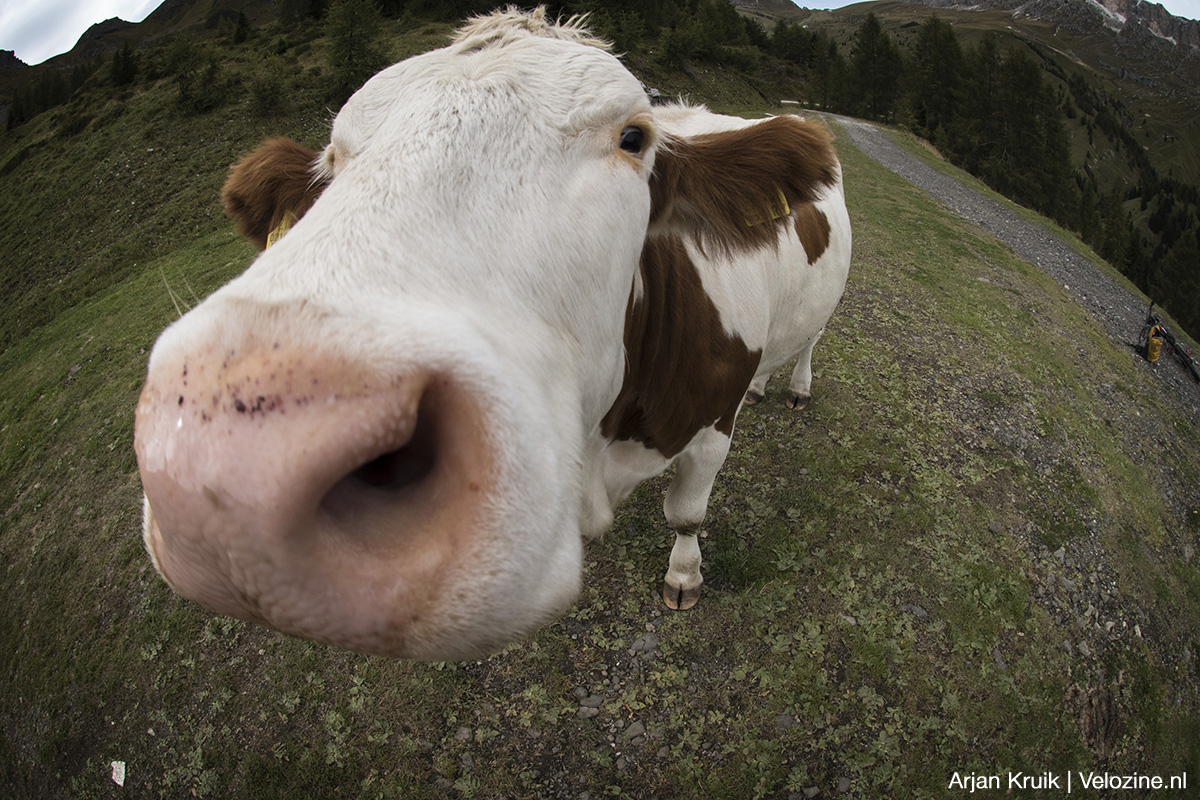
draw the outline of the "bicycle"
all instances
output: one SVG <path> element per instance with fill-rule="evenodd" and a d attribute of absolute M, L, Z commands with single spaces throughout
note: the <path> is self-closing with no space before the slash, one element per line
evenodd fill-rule
<path fill-rule="evenodd" d="M 1136 348 L 1137 353 L 1153 364 L 1158 362 L 1163 346 L 1166 346 L 1184 368 L 1200 383 L 1200 369 L 1190 349 L 1180 343 L 1160 319 L 1152 313 L 1154 304 L 1152 300 Z"/>

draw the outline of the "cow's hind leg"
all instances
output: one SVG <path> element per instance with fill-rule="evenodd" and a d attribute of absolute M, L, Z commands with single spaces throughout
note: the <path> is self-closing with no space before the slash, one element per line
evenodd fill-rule
<path fill-rule="evenodd" d="M 698 537 L 716 475 L 728 454 L 731 438 L 713 428 L 701 430 L 677 460 L 677 472 L 667 491 L 664 503 L 664 515 L 676 535 L 663 588 L 664 601 L 669 608 L 682 610 L 690 608 L 697 603 L 703 578 L 700 571 L 701 559 Z"/>
<path fill-rule="evenodd" d="M 755 377 L 746 392 L 744 398 L 745 405 L 753 405 L 759 402 L 764 398 L 767 384 L 771 374 L 767 373 Z"/>
<path fill-rule="evenodd" d="M 809 403 L 811 399 L 811 384 L 812 380 L 811 359 L 814 347 L 824 332 L 823 327 L 804 347 L 800 352 L 793 372 L 788 395 L 785 401 L 788 408 L 795 410 L 803 410 Z"/>

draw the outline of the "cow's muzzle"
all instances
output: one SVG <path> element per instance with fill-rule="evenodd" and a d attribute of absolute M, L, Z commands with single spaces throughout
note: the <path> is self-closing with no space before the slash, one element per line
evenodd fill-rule
<path fill-rule="evenodd" d="M 487 556 L 479 539 L 486 531 L 496 476 L 486 417 L 471 392 L 444 373 L 415 369 L 392 375 L 347 359 L 270 345 L 238 353 L 219 349 L 155 361 L 136 410 L 135 445 L 145 496 L 145 539 L 157 569 L 176 591 L 212 610 L 346 648 L 391 656 L 454 657 L 486 651 L 502 643 L 471 627 L 469 603 L 474 578 Z"/>

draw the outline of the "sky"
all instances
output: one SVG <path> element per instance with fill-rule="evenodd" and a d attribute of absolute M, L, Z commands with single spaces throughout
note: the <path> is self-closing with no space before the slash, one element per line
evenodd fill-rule
<path fill-rule="evenodd" d="M 82 34 L 93 24 L 114 17 L 131 22 L 140 22 L 163 0 L 0 0 L 0 49 L 15 51 L 18 58 L 30 65 L 37 64 L 53 56 L 70 50 Z M 1173 15 L 1200 20 L 1200 0 L 1162 0 L 1161 4 Z M 809 8 L 838 8 L 850 4 L 853 0 L 796 0 L 797 4 Z"/>
<path fill-rule="evenodd" d="M 132 22 L 141 22 L 163 0 L 0 0 L 0 50 L 14 50 L 18 58 L 31 66 L 71 49 L 85 31 L 95 23 L 116 17 Z"/>

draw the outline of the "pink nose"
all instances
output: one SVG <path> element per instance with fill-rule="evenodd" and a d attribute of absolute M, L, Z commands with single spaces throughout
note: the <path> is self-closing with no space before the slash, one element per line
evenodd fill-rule
<path fill-rule="evenodd" d="M 158 569 L 175 590 L 217 612 L 260 622 L 277 629 L 352 649 L 395 656 L 419 655 L 446 634 L 447 600 L 467 590 L 456 584 L 459 564 L 473 549 L 472 537 L 482 525 L 493 480 L 493 465 L 481 408 L 445 374 L 416 370 L 393 376 L 340 357 L 269 344 L 238 352 L 212 350 L 156 358 L 138 404 L 134 442 L 146 499 L 146 541 Z"/>

